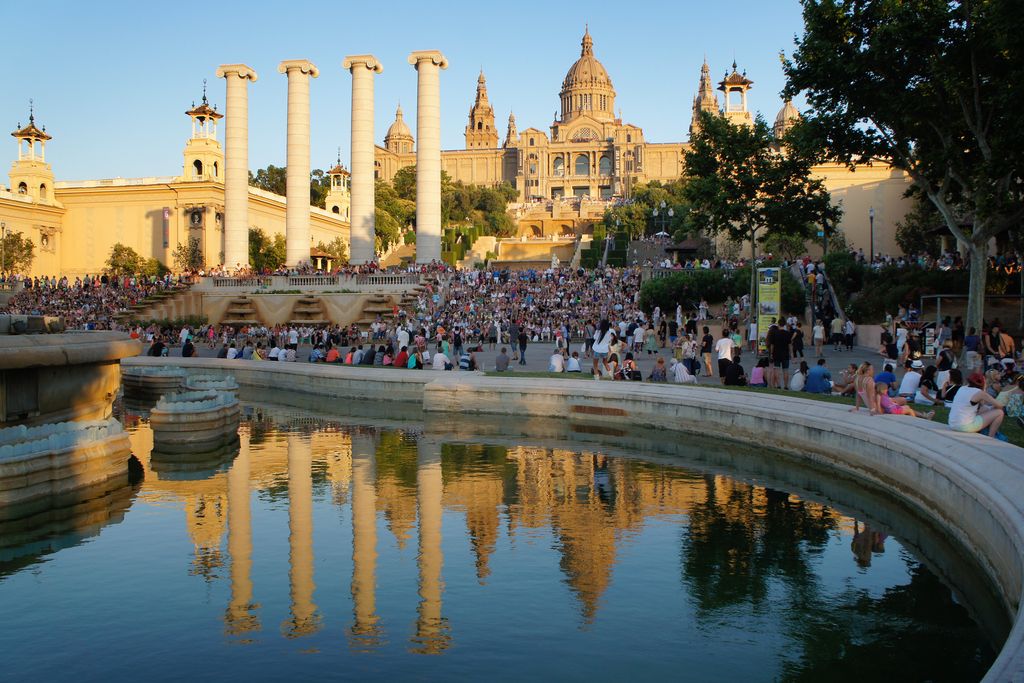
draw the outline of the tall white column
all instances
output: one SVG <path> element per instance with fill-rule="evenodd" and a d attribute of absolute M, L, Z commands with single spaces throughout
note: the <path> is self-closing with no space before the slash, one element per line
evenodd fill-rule
<path fill-rule="evenodd" d="M 441 259 L 441 181 L 439 69 L 446 69 L 449 63 L 441 52 L 435 50 L 411 52 L 408 60 L 418 72 L 417 95 L 417 145 L 416 262 L 423 263 Z"/>
<path fill-rule="evenodd" d="M 231 596 L 225 615 L 225 632 L 230 635 L 238 635 L 261 630 L 260 624 L 253 598 L 252 565 L 252 538 L 249 435 L 246 430 L 239 433 L 240 442 L 239 453 L 227 474 L 228 502 L 228 551 L 230 559 L 230 574 Z"/>
<path fill-rule="evenodd" d="M 349 633 L 350 644 L 355 650 L 370 651 L 380 646 L 383 633 L 376 610 L 376 566 L 377 558 L 376 541 L 376 469 L 375 465 L 376 441 L 372 434 L 352 434 L 352 478 L 351 497 L 352 519 L 352 574 L 351 589 L 354 617 Z"/>
<path fill-rule="evenodd" d="M 287 60 L 280 63 L 278 70 L 288 76 L 287 130 L 286 213 L 286 266 L 293 267 L 309 264 L 310 259 L 310 121 L 309 78 L 319 76 L 318 68 L 307 60 Z"/>
<path fill-rule="evenodd" d="M 297 434 L 290 434 L 287 439 L 288 455 L 289 541 L 291 615 L 282 625 L 282 632 L 286 637 L 295 638 L 316 633 L 322 627 L 321 618 L 314 600 L 315 587 L 314 571 L 312 492 L 312 445 L 310 439 Z"/>
<path fill-rule="evenodd" d="M 437 654 L 447 649 L 451 641 L 447 620 L 442 615 L 443 582 L 442 577 L 443 556 L 442 545 L 443 484 L 441 464 L 441 444 L 422 435 L 417 445 L 418 451 L 417 490 L 419 546 L 418 558 L 420 602 L 418 606 L 416 632 L 413 638 L 414 651 L 425 654 Z"/>
<path fill-rule="evenodd" d="M 257 72 L 243 64 L 231 64 L 219 66 L 216 72 L 217 77 L 226 79 L 225 167 L 224 250 L 224 265 L 230 269 L 244 268 L 249 266 L 248 239 L 248 106 L 247 88 L 249 81 L 257 81 Z"/>
<path fill-rule="evenodd" d="M 350 232 L 350 263 L 359 264 L 375 261 L 375 220 L 374 135 L 373 128 L 374 106 L 374 75 L 383 72 L 382 64 L 372 55 L 347 56 L 341 65 L 352 73 Z"/>

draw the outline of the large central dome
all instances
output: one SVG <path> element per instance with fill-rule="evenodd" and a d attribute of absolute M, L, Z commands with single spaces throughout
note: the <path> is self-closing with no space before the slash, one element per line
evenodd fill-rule
<path fill-rule="evenodd" d="M 595 58 L 593 51 L 593 41 L 587 29 L 581 43 L 582 48 L 580 58 L 570 67 L 563 81 L 562 89 L 567 90 L 575 86 L 590 85 L 597 83 L 612 87 L 610 78 L 605 68 L 600 61 Z"/>
<path fill-rule="evenodd" d="M 581 41 L 581 57 L 570 67 L 563 81 L 560 97 L 561 101 L 562 121 L 564 122 L 585 114 L 601 120 L 613 120 L 615 94 L 611 80 L 605 68 L 593 53 L 593 41 L 587 29 Z"/>

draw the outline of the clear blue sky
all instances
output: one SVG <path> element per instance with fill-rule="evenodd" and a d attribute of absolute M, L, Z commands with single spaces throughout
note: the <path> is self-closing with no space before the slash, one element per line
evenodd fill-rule
<path fill-rule="evenodd" d="M 376 140 L 380 143 L 400 100 L 415 135 L 416 74 L 405 59 L 412 50 L 440 49 L 451 63 L 442 74 L 442 148 L 460 150 L 479 68 L 484 68 L 499 130 L 503 135 L 509 110 L 514 111 L 520 130 L 532 125 L 546 130 L 559 104 L 558 93 L 567 68 L 578 58 L 584 23 L 589 23 L 596 54 L 610 73 L 625 120 L 642 127 L 651 142 L 685 141 L 702 59 L 706 55 L 716 82 L 735 59 L 754 81 L 750 106 L 771 122 L 781 105 L 780 49 L 789 52 L 802 25 L 798 0 L 736 0 L 732 2 L 590 2 L 585 10 L 574 3 L 535 2 L 491 3 L 478 1 L 301 3 L 260 1 L 207 3 L 73 2 L 62 0 L 27 22 L 7 22 L 0 45 L 0 63 L 6 64 L 0 115 L 7 132 L 26 122 L 29 97 L 35 100 L 37 119 L 54 138 L 46 150 L 59 180 L 170 175 L 181 173 L 181 152 L 190 129 L 184 111 L 201 96 L 203 78 L 209 79 L 209 100 L 224 111 L 224 82 L 213 75 L 218 64 L 244 62 L 257 70 L 260 79 L 250 86 L 250 167 L 256 168 L 285 162 L 286 77 L 276 71 L 281 59 L 312 59 L 322 73 L 311 85 L 312 167 L 327 168 L 339 147 L 348 166 L 351 76 L 339 66 L 347 54 L 373 53 L 384 63 L 384 73 L 376 77 Z M 14 140 L 10 140 L 3 162 L 16 156 Z"/>

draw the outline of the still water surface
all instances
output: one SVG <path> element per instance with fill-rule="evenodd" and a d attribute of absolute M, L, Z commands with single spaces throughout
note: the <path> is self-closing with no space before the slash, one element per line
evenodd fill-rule
<path fill-rule="evenodd" d="M 447 426 L 343 418 L 319 419 L 293 407 L 247 404 L 238 448 L 189 465 L 152 454 L 152 436 L 143 416 L 124 415 L 146 478 L 79 507 L 73 517 L 46 530 L 6 526 L 0 550 L 0 679 L 19 680 L 304 680 L 314 676 L 347 679 L 570 680 L 679 679 L 699 681 L 851 680 L 978 680 L 993 659 L 992 631 L 983 632 L 953 593 L 896 538 L 867 516 L 854 518 L 811 498 L 711 466 L 683 467 L 686 449 L 709 458 L 707 443 L 671 444 L 676 459 L 640 442 L 580 430 L 579 441 L 502 434 L 501 427 L 462 434 Z M 906 518 L 902 523 L 916 539 L 920 531 Z"/>

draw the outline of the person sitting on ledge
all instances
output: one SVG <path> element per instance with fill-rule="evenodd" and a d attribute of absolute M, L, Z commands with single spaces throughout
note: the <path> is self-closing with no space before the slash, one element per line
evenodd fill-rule
<path fill-rule="evenodd" d="M 340 352 L 336 346 L 332 346 L 327 352 L 325 359 L 325 363 L 339 363 L 341 360 L 341 356 Z"/>
<path fill-rule="evenodd" d="M 309 356 L 309 362 L 312 363 L 323 362 L 325 357 L 321 346 L 318 343 L 312 350 Z"/>
<path fill-rule="evenodd" d="M 495 360 L 495 371 L 500 372 L 508 371 L 510 362 L 510 359 L 507 353 L 507 348 L 503 346 Z"/>
<path fill-rule="evenodd" d="M 228 346 L 225 342 L 217 352 L 216 358 L 221 359 L 227 359 L 229 352 Z"/>
<path fill-rule="evenodd" d="M 262 342 L 257 344 L 255 351 L 253 351 L 252 360 L 256 361 L 260 361 L 265 360 L 266 355 L 266 351 Z"/>
<path fill-rule="evenodd" d="M 432 364 L 432 368 L 435 370 L 451 370 L 455 367 L 443 351 L 436 351 L 433 357 Z"/>
<path fill-rule="evenodd" d="M 996 400 L 986 392 L 986 376 L 979 372 L 974 372 L 968 378 L 968 386 L 960 388 L 953 399 L 948 418 L 948 423 L 952 430 L 971 433 L 984 433 L 993 438 L 1000 438 L 999 430 L 1004 418 L 1004 411 Z"/>
<path fill-rule="evenodd" d="M 399 368 L 407 368 L 409 359 L 409 352 L 407 344 L 400 347 L 399 353 L 395 357 L 393 363 L 394 367 Z"/>

